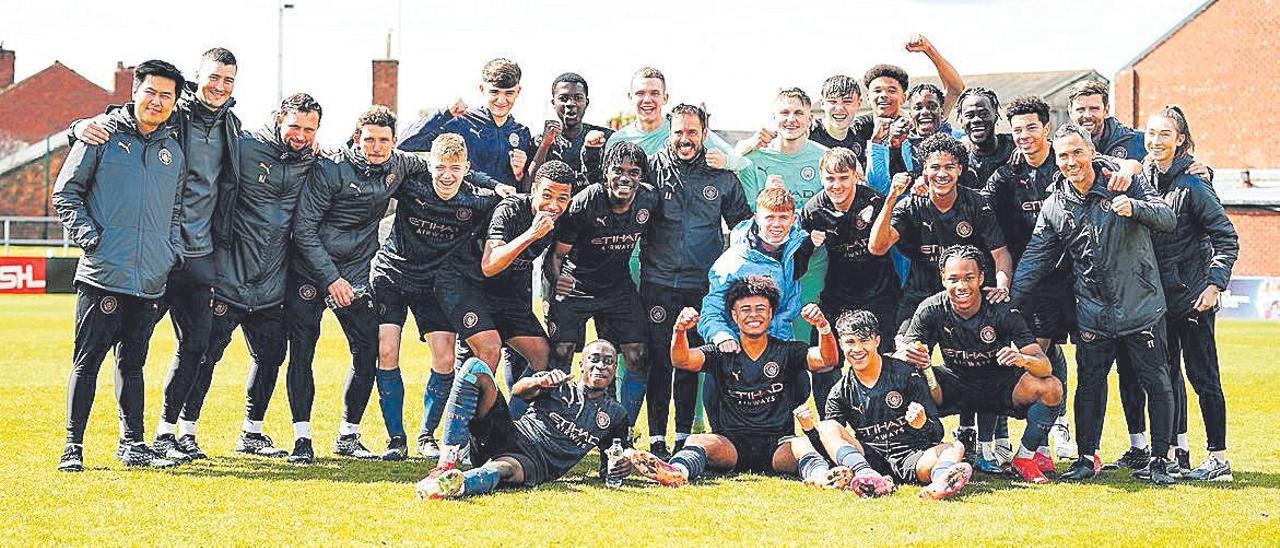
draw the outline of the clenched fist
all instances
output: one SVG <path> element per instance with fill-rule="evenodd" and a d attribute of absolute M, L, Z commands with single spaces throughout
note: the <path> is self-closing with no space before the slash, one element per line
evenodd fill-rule
<path fill-rule="evenodd" d="M 698 311 L 692 307 L 687 307 L 682 309 L 675 322 L 674 329 L 678 331 L 685 331 L 696 327 L 700 317 Z"/>
<path fill-rule="evenodd" d="M 910 426 L 915 429 L 920 429 L 925 425 L 927 418 L 924 407 L 920 404 L 916 402 L 911 402 L 908 407 L 905 416 Z"/>

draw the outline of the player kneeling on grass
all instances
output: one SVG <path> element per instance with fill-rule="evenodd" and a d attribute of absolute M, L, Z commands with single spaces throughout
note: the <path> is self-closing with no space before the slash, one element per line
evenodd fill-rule
<path fill-rule="evenodd" d="M 841 315 L 835 322 L 839 343 L 850 371 L 831 390 L 817 432 L 826 451 L 839 467 L 847 467 L 852 473 L 851 488 L 861 496 L 884 495 L 894 490 L 894 481 L 902 483 L 918 482 L 927 485 L 920 493 L 921 498 L 940 499 L 956 494 L 968 483 L 973 471 L 971 465 L 962 461 L 965 447 L 960 442 L 940 443 L 944 432 L 929 386 L 922 374 L 910 364 L 877 353 L 880 335 L 878 318 L 869 311 L 857 310 Z M 818 467 L 827 466 L 824 460 Z"/>
<path fill-rule="evenodd" d="M 982 298 L 983 273 L 980 263 L 986 254 L 971 245 L 952 246 L 942 253 L 938 263 L 945 289 L 920 303 L 906 330 L 897 337 L 901 346 L 896 356 L 922 369 L 941 414 L 947 415 L 965 412 L 987 413 L 1027 419 L 1027 427 L 1011 465 L 1022 479 L 1037 484 L 1049 482 L 1043 473 L 1053 471 L 1054 464 L 1046 446 L 1047 435 L 1057 416 L 1057 407 L 1063 399 L 1063 384 L 1052 375 L 1051 365 L 1020 313 L 1010 308 L 1008 303 L 989 303 Z M 938 344 L 945 364 L 940 367 L 931 367 L 929 349 Z"/>
<path fill-rule="evenodd" d="M 580 461 L 594 446 L 601 451 L 601 478 L 626 476 L 631 471 L 628 459 L 620 459 L 608 470 L 605 450 L 617 440 L 630 447 L 628 415 L 620 403 L 605 394 L 616 375 L 617 349 L 607 341 L 595 340 L 584 347 L 580 381 L 573 382 L 567 373 L 555 369 L 539 372 L 516 381 L 511 394 L 529 402 L 528 410 L 517 420 L 512 420 L 505 400 L 499 392 L 491 368 L 478 358 L 468 359 L 456 373 L 446 406 L 441 463 L 414 488 L 418 498 L 440 499 L 482 494 L 496 490 L 500 484 L 532 487 L 561 477 Z M 473 460 L 484 464 L 465 472 L 456 469 L 460 450 L 469 440 Z"/>
<path fill-rule="evenodd" d="M 753 275 L 732 281 L 723 298 L 739 331 L 739 351 L 723 352 L 713 344 L 690 350 L 686 331 L 697 326 L 699 315 L 694 308 L 683 308 L 674 326 L 670 353 L 673 366 L 688 371 L 706 371 L 713 377 L 718 391 L 718 432 L 692 435 L 668 463 L 647 452 L 636 451 L 630 454 L 638 472 L 667 486 L 681 486 L 698 477 L 706 467 L 736 471 L 797 473 L 799 461 L 816 452 L 807 439 L 793 437 L 794 429 L 791 414 L 799 371 L 827 371 L 836 364 L 838 348 L 829 323 L 816 304 L 807 304 L 800 314 L 820 334 L 818 347 L 810 347 L 806 342 L 781 340 L 768 335 L 767 330 L 780 297 L 778 288 L 769 277 Z"/>

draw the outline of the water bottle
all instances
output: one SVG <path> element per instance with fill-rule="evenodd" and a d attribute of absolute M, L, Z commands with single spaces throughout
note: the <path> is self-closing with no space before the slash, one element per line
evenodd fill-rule
<path fill-rule="evenodd" d="M 605 475 L 605 483 L 608 488 L 621 488 L 623 480 L 622 475 L 617 472 L 621 465 L 621 461 L 624 457 L 624 450 L 620 439 L 615 438 L 610 448 L 606 450 L 607 462 L 607 469 Z"/>

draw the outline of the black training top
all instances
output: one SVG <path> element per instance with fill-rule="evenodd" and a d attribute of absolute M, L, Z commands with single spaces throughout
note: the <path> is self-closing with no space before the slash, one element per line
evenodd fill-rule
<path fill-rule="evenodd" d="M 883 355 L 881 372 L 876 383 L 870 387 L 863 385 L 852 370 L 846 371 L 842 380 L 831 388 L 822 416 L 824 420 L 835 420 L 853 429 L 858 442 L 890 459 L 900 459 L 912 452 L 927 449 L 941 442 L 944 430 L 926 381 L 916 367 Z M 920 404 L 925 409 L 926 423 L 919 430 L 910 426 L 905 416 L 909 406 L 913 402 Z"/>
<path fill-rule="evenodd" d="M 839 211 L 825 191 L 810 199 L 804 206 L 800 215 L 802 228 L 810 232 L 819 230 L 827 233 L 824 245 L 828 254 L 828 266 L 821 298 L 824 303 L 863 304 L 884 299 L 896 299 L 899 294 L 898 278 L 889 254 L 878 256 L 870 253 L 868 246 L 871 230 L 876 216 L 883 208 L 884 196 L 869 186 L 857 185 L 851 206 L 847 212 Z"/>
<path fill-rule="evenodd" d="M 976 191 L 956 185 L 957 198 L 951 209 L 945 213 L 939 212 L 928 196 L 912 195 L 898 202 L 892 211 L 891 226 L 900 234 L 896 246 L 910 261 L 911 265 L 904 292 L 915 300 L 935 293 L 943 289 L 936 261 L 947 247 L 959 245 L 972 245 L 987 253 L 1006 245 L 992 210 L 984 199 Z M 994 285 L 995 279 L 990 260 L 983 260 L 987 285 Z"/>
<path fill-rule="evenodd" d="M 1010 346 L 1011 341 L 1019 349 L 1036 341 L 1021 313 L 1011 309 L 1008 303 L 992 304 L 982 301 L 979 312 L 967 320 L 955 313 L 945 292 L 940 292 L 921 303 L 902 337 L 907 343 L 920 342 L 931 348 L 939 344 L 945 366 L 960 377 L 977 378 L 1007 374 L 1012 368 L 998 364 L 997 353 L 1000 348 Z"/>
<path fill-rule="evenodd" d="M 658 194 L 651 185 L 642 183 L 637 186 L 631 205 L 625 213 L 615 213 L 609 203 L 607 189 L 599 182 L 588 186 L 574 197 L 567 212 L 558 224 L 557 241 L 574 246 L 567 258 L 574 266 L 573 275 L 578 281 L 580 290 L 590 296 L 606 296 L 631 284 L 630 259 L 659 204 Z"/>
<path fill-rule="evenodd" d="M 799 377 L 798 372 L 807 369 L 808 342 L 786 341 L 769 336 L 764 352 L 754 361 L 743 350 L 733 353 L 722 353 L 713 345 L 706 345 L 700 348 L 705 357 L 703 369 L 715 379 L 718 392 L 720 433 L 778 436 L 786 436 L 794 433 L 791 399 L 793 385 Z"/>

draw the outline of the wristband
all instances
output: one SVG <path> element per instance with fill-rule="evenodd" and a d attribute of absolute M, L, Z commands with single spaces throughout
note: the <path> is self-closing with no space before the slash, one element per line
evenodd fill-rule
<path fill-rule="evenodd" d="M 828 335 L 832 333 L 832 329 L 830 323 L 827 324 L 817 329 L 818 333 L 821 335 Z"/>
<path fill-rule="evenodd" d="M 929 388 L 931 390 L 938 388 L 938 382 L 934 373 L 931 366 L 924 369 L 924 375 Z"/>

